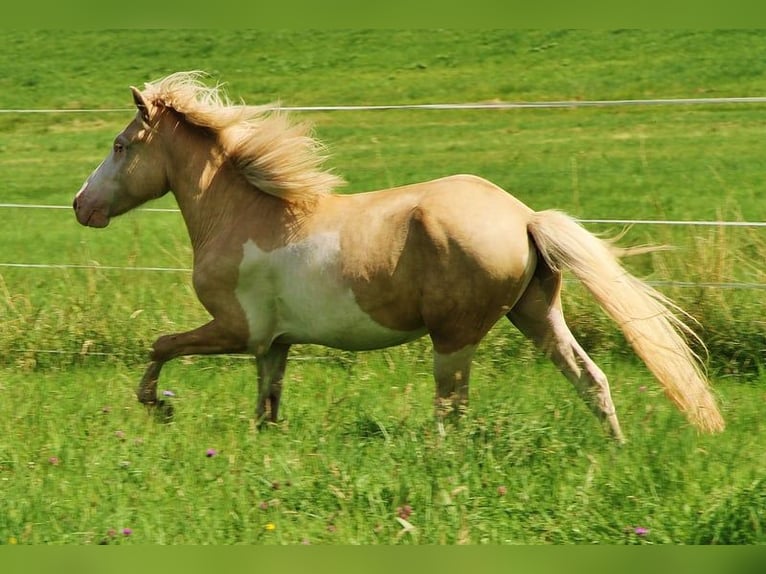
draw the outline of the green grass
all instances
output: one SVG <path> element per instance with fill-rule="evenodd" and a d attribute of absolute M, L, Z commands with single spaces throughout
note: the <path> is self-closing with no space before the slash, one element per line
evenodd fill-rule
<path fill-rule="evenodd" d="M 0 517 L 0 531 L 24 543 L 238 543 L 594 543 L 763 543 L 763 425 L 759 412 L 765 395 L 762 388 L 728 384 L 720 387 L 733 439 L 696 436 L 637 369 L 611 364 L 616 400 L 631 440 L 623 449 L 605 441 L 596 422 L 550 365 L 479 361 L 471 413 L 442 439 L 431 420 L 431 386 L 427 362 L 410 349 L 388 352 L 389 365 L 380 354 L 292 362 L 285 398 L 285 422 L 260 433 L 253 428 L 254 370 L 249 363 L 221 360 L 197 360 L 170 368 L 163 386 L 175 392 L 176 417 L 172 424 L 162 426 L 131 399 L 136 373 L 123 367 L 91 367 L 37 373 L 31 386 L 29 375 L 7 376 L 3 384 L 2 448 L 0 454 L 5 510 Z M 411 506 L 411 532 L 396 520 L 399 507 Z M 133 536 L 108 538 L 108 531 L 132 528 Z M 649 528 L 648 537 L 635 536 L 633 526 Z"/>
<path fill-rule="evenodd" d="M 566 283 L 565 310 L 579 339 L 610 377 L 618 412 L 630 443 L 615 447 L 563 378 L 509 325 L 501 325 L 485 340 L 475 364 L 470 409 L 463 421 L 440 438 L 432 418 L 431 354 L 425 341 L 382 352 L 352 354 L 310 346 L 293 349 L 285 387 L 283 422 L 261 433 L 254 430 L 255 367 L 241 358 L 190 358 L 167 365 L 159 387 L 175 392 L 173 423 L 160 425 L 137 404 L 133 395 L 151 342 L 160 334 L 192 328 L 208 319 L 193 295 L 189 273 L 0 268 L 0 544 L 192 543 L 245 544 L 607 543 L 624 544 L 765 543 L 766 499 L 763 422 L 764 289 L 662 288 L 700 321 L 699 331 L 709 349 L 709 369 L 729 427 L 722 436 L 698 436 L 673 409 L 610 323 L 578 285 Z M 764 32 L 584 31 L 282 31 L 129 30 L 0 32 L 0 108 L 129 108 L 129 87 L 177 70 L 204 69 L 226 84 L 232 99 L 298 105 L 748 96 L 766 94 Z M 503 186 L 535 209 L 558 207 L 582 218 L 715 219 L 765 220 L 761 104 L 507 111 L 414 111 L 305 113 L 333 154 L 329 163 L 349 181 L 346 194 L 460 172 L 479 173 Z M 191 252 L 179 214 L 135 212 L 114 221 L 106 231 L 80 228 L 69 210 L 2 210 L 0 262 L 190 268 Z M 67 204 L 132 114 L 128 111 L 91 114 L 0 114 L 0 202 Z M 626 262 L 642 278 L 664 281 L 764 283 L 762 230 L 635 226 L 623 243 L 669 243 L 679 248 Z M 412 529 L 397 520 L 398 510 L 408 504 Z M 620 229 L 590 224 L 593 231 L 613 233 Z M 154 206 L 173 207 L 170 196 Z"/>

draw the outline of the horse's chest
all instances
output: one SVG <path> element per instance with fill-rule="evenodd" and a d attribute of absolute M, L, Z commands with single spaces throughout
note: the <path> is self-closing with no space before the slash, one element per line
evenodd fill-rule
<path fill-rule="evenodd" d="M 336 233 L 326 233 L 271 251 L 262 251 L 252 240 L 245 243 L 236 292 L 237 298 L 245 313 L 250 331 L 251 344 L 255 347 L 269 344 L 277 338 L 289 343 L 315 343 L 347 349 L 366 349 L 384 347 L 412 340 L 421 334 L 396 331 L 381 326 L 359 308 L 352 290 L 342 280 L 340 241 Z"/>

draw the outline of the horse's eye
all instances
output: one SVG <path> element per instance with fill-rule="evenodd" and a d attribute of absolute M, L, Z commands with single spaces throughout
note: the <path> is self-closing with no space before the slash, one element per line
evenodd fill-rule
<path fill-rule="evenodd" d="M 123 144 L 119 142 L 115 142 L 113 147 L 114 153 L 119 153 L 123 152 L 125 148 L 124 144 Z"/>

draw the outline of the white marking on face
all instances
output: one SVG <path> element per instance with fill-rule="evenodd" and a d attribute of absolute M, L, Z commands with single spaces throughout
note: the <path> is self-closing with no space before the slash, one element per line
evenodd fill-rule
<path fill-rule="evenodd" d="M 413 340 L 424 334 L 425 330 L 408 332 L 393 330 L 380 325 L 360 309 L 350 288 L 342 283 L 340 243 L 338 232 L 316 234 L 304 240 L 267 252 L 262 250 L 251 240 L 244 244 L 244 252 L 239 271 L 239 279 L 235 294 L 246 315 L 249 327 L 251 347 L 256 348 L 269 344 L 277 338 L 290 343 L 312 343 L 350 350 L 359 350 L 381 348 L 399 344 Z"/>
<path fill-rule="evenodd" d="M 89 185 L 95 174 L 100 170 L 103 165 L 105 160 L 104 160 L 90 173 L 83 183 L 78 191 L 75 196 L 75 197 L 79 199 Z"/>

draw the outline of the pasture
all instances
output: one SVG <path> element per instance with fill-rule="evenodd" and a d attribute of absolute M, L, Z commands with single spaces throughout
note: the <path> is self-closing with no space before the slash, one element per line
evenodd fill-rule
<path fill-rule="evenodd" d="M 708 346 L 707 366 L 728 427 L 721 435 L 699 436 L 672 407 L 616 330 L 575 282 L 565 284 L 564 310 L 575 335 L 608 375 L 628 445 L 613 445 L 563 377 L 510 326 L 501 323 L 484 342 L 475 359 L 469 411 L 443 438 L 435 431 L 430 347 L 422 341 L 389 350 L 356 354 L 309 346 L 292 349 L 286 377 L 281 423 L 260 433 L 254 428 L 255 367 L 246 357 L 190 358 L 168 364 L 159 383 L 177 412 L 172 424 L 159 424 L 134 399 L 151 341 L 161 334 L 193 327 L 207 320 L 190 284 L 191 251 L 183 222 L 175 211 L 135 211 L 99 231 L 78 226 L 70 209 L 1 208 L 0 235 L 0 544 L 480 544 L 717 544 L 766 542 L 766 468 L 764 348 L 764 228 L 635 224 L 620 244 L 667 243 L 677 248 L 629 259 L 625 264 L 640 277 L 653 281 L 700 322 L 696 330 Z M 763 32 L 654 32 L 380 31 L 294 32 L 142 30 L 113 32 L 2 32 L 0 110 L 101 109 L 90 113 L 0 113 L 0 203 L 66 206 L 132 115 L 129 87 L 179 70 L 202 69 L 224 83 L 231 98 L 255 105 L 279 100 L 286 106 L 761 96 L 766 94 L 766 58 Z M 330 165 L 350 183 L 342 192 L 353 193 L 462 172 L 477 173 L 504 187 L 534 209 L 559 208 L 584 219 L 612 219 L 765 221 L 762 103 L 499 110 L 419 110 L 294 112 L 312 123 L 332 155 Z M 588 224 L 588 229 L 615 235 L 621 225 Z M 174 208 L 171 196 L 146 207 Z"/>

